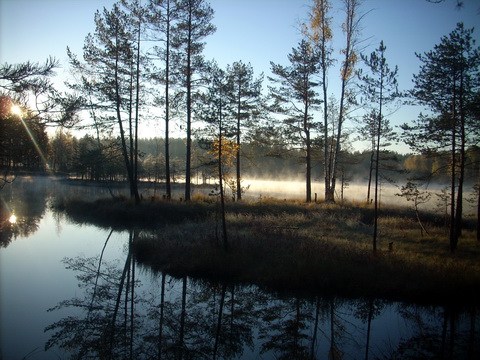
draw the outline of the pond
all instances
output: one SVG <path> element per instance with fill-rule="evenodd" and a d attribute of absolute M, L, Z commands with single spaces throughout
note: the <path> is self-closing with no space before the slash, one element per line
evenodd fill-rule
<path fill-rule="evenodd" d="M 49 205 L 57 196 L 108 196 L 108 191 L 101 188 L 70 186 L 55 180 L 26 178 L 16 180 L 12 186 L 5 187 L 0 194 L 3 204 L 0 237 L 0 359 L 68 359 L 72 358 L 155 359 L 425 359 L 449 358 L 454 359 L 477 358 L 480 352 L 479 308 L 412 304 L 374 299 L 347 299 L 338 297 L 306 296 L 295 294 L 278 294 L 251 284 L 222 283 L 188 277 L 177 278 L 168 273 L 156 272 L 137 261 L 130 245 L 148 232 L 138 230 L 119 232 L 88 225 L 80 225 L 51 210 Z M 17 216 L 15 223 L 10 223 L 5 208 Z"/>

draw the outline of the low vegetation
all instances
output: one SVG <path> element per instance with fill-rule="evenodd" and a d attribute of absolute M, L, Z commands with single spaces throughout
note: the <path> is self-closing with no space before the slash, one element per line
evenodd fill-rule
<path fill-rule="evenodd" d="M 427 213 L 423 222 L 429 233 L 422 235 L 414 212 L 403 208 L 383 208 L 380 213 L 378 251 L 374 254 L 371 247 L 373 208 L 362 204 L 334 205 L 264 199 L 260 201 L 228 203 L 226 211 L 229 240 L 228 250 L 223 250 L 217 204 L 213 200 L 203 199 L 188 203 L 172 201 L 145 201 L 134 207 L 130 201 L 111 199 L 89 203 L 78 201 L 66 202 L 55 206 L 76 221 L 123 229 L 135 227 L 148 231 L 140 231 L 133 245 L 137 260 L 156 269 L 180 276 L 186 275 L 242 283 L 253 283 L 279 291 L 373 297 L 429 303 L 462 302 L 478 303 L 480 299 L 477 290 L 480 284 L 480 245 L 475 239 L 474 224 L 467 224 L 457 251 L 452 255 L 449 250 L 448 235 L 442 219 Z"/>

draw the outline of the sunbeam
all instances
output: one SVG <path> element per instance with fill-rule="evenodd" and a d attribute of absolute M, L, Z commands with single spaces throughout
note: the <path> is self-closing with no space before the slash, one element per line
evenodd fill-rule
<path fill-rule="evenodd" d="M 20 106 L 13 104 L 10 110 L 12 114 L 18 116 L 29 137 L 33 144 L 44 165 L 46 170 L 49 170 L 49 165 L 46 158 L 37 142 L 34 135 L 31 131 L 24 119 L 23 116 L 23 112 Z"/>

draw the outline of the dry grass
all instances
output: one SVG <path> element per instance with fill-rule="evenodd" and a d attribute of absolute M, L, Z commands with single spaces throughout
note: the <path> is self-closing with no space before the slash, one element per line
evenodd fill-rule
<path fill-rule="evenodd" d="M 429 234 L 422 235 L 413 213 L 401 208 L 382 209 L 379 225 L 378 252 L 372 253 L 372 209 L 366 205 L 305 204 L 300 202 L 264 199 L 260 201 L 227 203 L 227 219 L 229 248 L 226 252 L 222 246 L 220 224 L 215 213 L 218 207 L 215 203 L 200 201 L 190 203 L 170 202 L 153 202 L 134 207 L 127 202 L 116 204 L 100 202 L 83 206 L 74 203 L 75 211 L 66 203 L 62 208 L 73 218 L 86 211 L 89 219 L 79 216 L 80 221 L 90 221 L 104 215 L 103 224 L 113 221 L 144 228 L 148 222 L 151 228 L 157 228 L 154 233 L 146 232 L 133 244 L 138 260 L 155 268 L 174 274 L 213 278 L 234 282 L 255 283 L 277 290 L 352 296 L 371 296 L 402 300 L 434 302 L 440 303 L 460 301 L 480 302 L 477 290 L 480 285 L 480 248 L 471 229 L 464 230 L 456 254 L 450 254 L 447 233 L 433 215 L 427 215 L 425 224 Z"/>

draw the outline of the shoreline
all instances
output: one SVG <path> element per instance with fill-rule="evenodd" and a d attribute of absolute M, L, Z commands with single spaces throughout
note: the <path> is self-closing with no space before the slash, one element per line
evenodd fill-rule
<path fill-rule="evenodd" d="M 371 249 L 371 208 L 365 205 L 308 204 L 292 201 L 279 201 L 273 200 L 227 203 L 227 224 L 229 248 L 225 251 L 217 240 L 216 203 L 207 197 L 204 201 L 181 202 L 173 201 L 144 201 L 138 207 L 125 199 L 104 199 L 91 202 L 78 200 L 55 205 L 56 211 L 65 212 L 72 221 L 123 230 L 131 229 L 136 234 L 132 247 L 138 262 L 175 276 L 188 276 L 226 282 L 250 283 L 276 291 L 309 295 L 338 295 L 346 297 L 378 297 L 390 300 L 432 304 L 445 303 L 480 304 L 480 295 L 477 291 L 480 285 L 480 246 L 475 239 L 475 233 L 468 226 L 455 254 L 449 252 L 447 239 L 438 219 L 432 214 L 425 216 L 430 235 L 421 236 L 414 212 L 401 208 L 383 208 L 380 217 L 380 234 L 379 249 L 375 255 Z"/>

